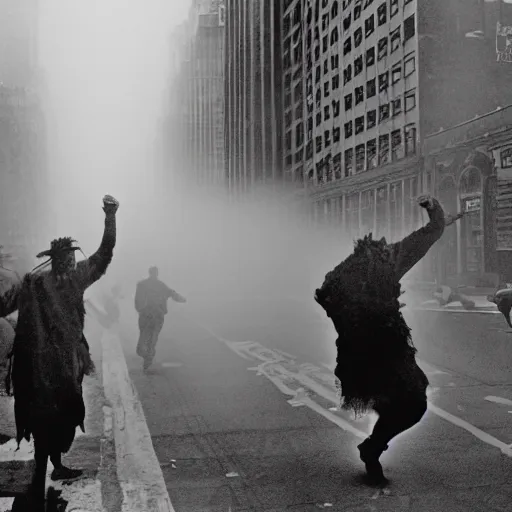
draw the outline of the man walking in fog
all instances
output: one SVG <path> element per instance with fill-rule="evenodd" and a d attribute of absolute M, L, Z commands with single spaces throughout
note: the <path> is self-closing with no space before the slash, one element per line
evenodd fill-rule
<path fill-rule="evenodd" d="M 139 315 L 139 324 L 140 334 L 137 349 L 137 354 L 144 359 L 143 368 L 145 372 L 152 364 L 159 335 L 164 323 L 164 318 L 168 311 L 167 306 L 168 299 L 171 298 L 176 302 L 183 303 L 187 300 L 158 279 L 158 270 L 156 266 L 149 269 L 149 277 L 138 283 L 135 298 L 135 308 Z"/>

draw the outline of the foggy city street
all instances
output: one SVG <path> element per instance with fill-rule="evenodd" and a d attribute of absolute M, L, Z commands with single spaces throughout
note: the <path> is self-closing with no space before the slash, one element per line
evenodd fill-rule
<path fill-rule="evenodd" d="M 512 0 L 0 0 L 0 512 L 312 512 L 320 509 L 348 512 L 512 512 Z"/>

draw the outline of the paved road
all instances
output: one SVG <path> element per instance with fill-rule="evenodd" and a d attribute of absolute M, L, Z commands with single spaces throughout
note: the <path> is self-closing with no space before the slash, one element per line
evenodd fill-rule
<path fill-rule="evenodd" d="M 512 396 L 510 387 L 502 385 L 491 386 L 462 373 L 422 362 L 431 379 L 430 409 L 422 423 L 399 438 L 383 456 L 384 469 L 393 482 L 386 492 L 366 487 L 361 482 L 363 467 L 357 456 L 356 445 L 372 426 L 373 417 L 357 422 L 335 408 L 336 398 L 332 373 L 323 366 L 332 364 L 333 335 L 324 315 L 291 306 L 279 308 L 238 303 L 216 307 L 215 314 L 207 314 L 204 307 L 191 303 L 186 313 L 189 317 L 169 317 L 160 340 L 158 362 L 151 374 L 144 375 L 133 349 L 136 333 L 124 340 L 131 375 L 140 396 L 171 499 L 177 512 L 208 511 L 312 511 L 321 508 L 348 511 L 411 511 L 415 512 L 468 511 L 507 511 L 512 503 L 512 454 L 508 448 L 512 441 Z M 198 321 L 217 333 L 217 338 L 191 320 Z"/>

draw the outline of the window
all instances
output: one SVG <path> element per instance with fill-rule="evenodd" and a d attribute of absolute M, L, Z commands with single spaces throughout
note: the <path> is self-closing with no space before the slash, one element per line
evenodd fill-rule
<path fill-rule="evenodd" d="M 292 155 L 287 155 L 285 161 L 286 168 L 287 167 L 291 167 L 293 162 L 292 161 Z"/>
<path fill-rule="evenodd" d="M 323 70 L 324 74 L 325 75 L 329 73 L 328 59 L 325 59 L 324 62 Z"/>
<path fill-rule="evenodd" d="M 340 127 L 335 127 L 333 130 L 333 142 L 336 143 L 340 141 L 340 134 L 341 132 Z"/>
<path fill-rule="evenodd" d="M 312 35 L 311 31 L 308 31 L 306 41 L 306 45 L 308 49 L 311 48 L 312 44 Z"/>
<path fill-rule="evenodd" d="M 378 21 L 378 25 L 380 26 L 384 25 L 387 21 L 387 6 L 385 2 L 378 7 L 377 13 Z"/>
<path fill-rule="evenodd" d="M 389 85 L 389 72 L 387 71 L 379 75 L 379 93 L 381 93 L 387 90 Z"/>
<path fill-rule="evenodd" d="M 404 5 L 406 5 L 412 2 L 412 0 L 404 0 Z"/>
<path fill-rule="evenodd" d="M 331 18 L 335 18 L 338 14 L 338 2 L 335 0 L 333 3 L 331 10 Z"/>
<path fill-rule="evenodd" d="M 399 11 L 399 0 L 390 0 L 390 18 L 393 18 Z"/>
<path fill-rule="evenodd" d="M 352 67 L 350 63 L 344 71 L 344 85 L 346 85 L 352 78 Z"/>
<path fill-rule="evenodd" d="M 370 17 L 365 20 L 365 38 L 369 37 L 373 34 L 375 30 L 375 26 L 374 15 L 371 15 Z"/>
<path fill-rule="evenodd" d="M 334 156 L 333 161 L 333 165 L 334 175 L 335 179 L 340 179 L 341 177 L 341 153 L 339 153 Z"/>
<path fill-rule="evenodd" d="M 343 51 L 344 55 L 346 55 L 350 53 L 352 48 L 351 43 L 351 39 L 349 36 L 344 42 L 343 47 Z"/>
<path fill-rule="evenodd" d="M 392 157 L 393 161 L 402 159 L 404 155 L 402 140 L 402 135 L 401 130 L 397 129 L 399 130 L 394 130 L 391 134 L 391 145 Z"/>
<path fill-rule="evenodd" d="M 326 81 L 324 84 L 324 97 L 328 97 L 330 93 L 329 88 L 329 81 Z"/>
<path fill-rule="evenodd" d="M 413 14 L 404 20 L 404 43 L 415 36 L 415 15 Z"/>
<path fill-rule="evenodd" d="M 377 165 L 377 146 L 376 139 L 372 139 L 367 142 L 366 152 L 367 164 L 367 169 L 369 170 L 373 169 L 378 166 Z"/>
<path fill-rule="evenodd" d="M 339 55 L 337 54 L 331 56 L 331 67 L 333 70 L 339 68 Z"/>
<path fill-rule="evenodd" d="M 363 132 L 364 130 L 365 125 L 365 121 L 364 116 L 360 116 L 355 119 L 355 134 L 357 135 Z"/>
<path fill-rule="evenodd" d="M 316 92 L 316 107 L 319 108 L 321 104 L 321 90 L 319 87 Z"/>
<path fill-rule="evenodd" d="M 303 144 L 304 140 L 304 126 L 302 123 L 298 123 L 296 127 L 296 146 L 297 148 L 301 146 Z"/>
<path fill-rule="evenodd" d="M 387 164 L 389 161 L 390 142 L 389 138 L 389 134 L 379 136 L 379 153 L 378 162 L 379 166 Z"/>
<path fill-rule="evenodd" d="M 365 0 L 364 6 L 364 10 L 365 9 L 370 6 L 373 2 L 375 0 Z"/>
<path fill-rule="evenodd" d="M 376 80 L 374 79 L 370 79 L 372 80 L 367 81 L 366 86 L 366 90 L 367 98 L 370 98 L 375 96 L 376 94 Z"/>
<path fill-rule="evenodd" d="M 348 31 L 350 27 L 351 23 L 351 14 L 349 14 L 345 19 L 344 17 L 343 23 L 343 27 L 344 31 Z"/>
<path fill-rule="evenodd" d="M 335 100 L 332 102 L 333 112 L 333 117 L 335 118 L 339 116 L 340 114 L 340 100 Z"/>
<path fill-rule="evenodd" d="M 318 153 L 322 151 L 322 138 L 321 136 L 317 136 L 315 140 L 316 144 L 316 153 Z"/>
<path fill-rule="evenodd" d="M 364 144 L 359 144 L 361 145 L 356 146 L 356 164 L 355 169 L 356 173 L 365 171 L 365 153 L 366 153 Z"/>
<path fill-rule="evenodd" d="M 366 66 L 369 67 L 375 64 L 375 47 L 370 47 L 366 52 Z"/>
<path fill-rule="evenodd" d="M 363 86 L 360 86 L 355 88 L 355 104 L 356 106 L 364 101 L 364 90 Z"/>
<path fill-rule="evenodd" d="M 379 108 L 379 123 L 381 123 L 389 119 L 390 115 L 390 108 L 389 103 L 385 103 L 387 104 L 380 105 Z"/>
<path fill-rule="evenodd" d="M 378 42 L 378 61 L 380 61 L 385 58 L 388 54 L 388 37 L 383 37 L 385 38 L 381 38 Z"/>
<path fill-rule="evenodd" d="M 363 70 L 363 57 L 361 56 L 354 60 L 354 76 L 358 76 Z"/>
<path fill-rule="evenodd" d="M 405 57 L 404 62 L 404 78 L 406 78 L 412 74 L 415 70 L 415 58 L 414 54 L 410 54 L 410 55 Z"/>
<path fill-rule="evenodd" d="M 404 104 L 405 112 L 408 112 L 412 110 L 416 107 L 416 89 L 412 89 L 410 90 L 405 92 L 404 99 Z"/>
<path fill-rule="evenodd" d="M 335 90 L 339 88 L 340 81 L 339 74 L 337 74 L 332 77 L 332 89 Z"/>
<path fill-rule="evenodd" d="M 316 125 L 317 127 L 321 125 L 322 120 L 322 116 L 321 112 L 318 112 L 316 115 Z"/>
<path fill-rule="evenodd" d="M 339 37 L 338 34 L 338 27 L 337 29 L 336 25 L 331 33 L 331 46 L 338 42 Z"/>
<path fill-rule="evenodd" d="M 395 65 L 394 65 L 391 72 L 392 79 L 391 79 L 393 85 L 397 83 L 401 78 L 401 73 L 402 65 L 403 64 L 399 63 Z"/>
<path fill-rule="evenodd" d="M 329 24 L 329 13 L 327 13 L 322 16 L 322 31 L 324 31 L 328 28 Z"/>
<path fill-rule="evenodd" d="M 394 53 L 400 46 L 400 27 L 399 27 L 392 32 L 391 32 L 390 36 L 390 40 L 391 48 L 390 53 Z"/>
<path fill-rule="evenodd" d="M 354 47 L 356 48 L 360 46 L 362 42 L 363 38 L 363 35 L 362 28 L 359 28 L 355 30 L 354 35 Z"/>
<path fill-rule="evenodd" d="M 402 105 L 401 98 L 397 98 L 393 100 L 392 101 L 392 113 L 393 117 L 398 116 L 402 111 Z"/>
<path fill-rule="evenodd" d="M 354 153 L 352 148 L 345 150 L 345 160 L 344 164 L 345 170 L 345 177 L 350 177 L 353 173 L 353 163 Z"/>
<path fill-rule="evenodd" d="M 324 121 L 330 119 L 330 106 L 328 105 L 327 104 L 324 108 Z"/>
<path fill-rule="evenodd" d="M 307 128 L 308 132 L 312 131 L 313 127 L 313 118 L 311 117 L 309 117 L 307 121 Z"/>
<path fill-rule="evenodd" d="M 320 47 L 317 45 L 314 50 L 315 61 L 316 60 L 317 62 L 320 58 Z"/>
<path fill-rule="evenodd" d="M 329 46 L 328 41 L 328 37 L 327 35 L 323 37 L 322 42 L 322 49 L 323 53 L 327 52 Z"/>
<path fill-rule="evenodd" d="M 292 146 L 292 131 L 288 131 L 285 135 L 285 147 L 286 151 L 290 151 Z"/>
<path fill-rule="evenodd" d="M 309 142 L 306 147 L 306 160 L 308 160 L 312 159 L 313 155 L 313 146 L 312 142 Z"/>
<path fill-rule="evenodd" d="M 411 156 L 416 154 L 416 128 L 414 124 L 410 124 L 405 126 L 405 152 L 406 156 Z"/>
<path fill-rule="evenodd" d="M 361 1 L 356 0 L 354 7 L 354 21 L 355 21 L 361 17 L 362 8 L 361 5 Z"/>
<path fill-rule="evenodd" d="M 353 133 L 353 123 L 354 122 L 350 121 L 346 123 L 345 123 L 344 127 L 345 137 L 346 139 L 351 137 Z"/>
<path fill-rule="evenodd" d="M 318 65 L 315 69 L 315 83 L 316 83 L 320 82 L 321 78 L 321 67 L 319 66 Z"/>
<path fill-rule="evenodd" d="M 353 97 L 352 93 L 351 93 L 347 95 L 346 94 L 344 99 L 345 105 L 345 111 L 348 111 L 352 109 L 353 103 Z"/>
<path fill-rule="evenodd" d="M 377 116 L 376 111 L 375 109 L 368 112 L 367 113 L 367 130 L 368 130 L 376 126 L 376 120 Z"/>
<path fill-rule="evenodd" d="M 330 131 L 328 130 L 327 129 L 324 133 L 324 140 L 325 146 L 326 148 L 330 146 L 331 142 L 330 137 Z"/>

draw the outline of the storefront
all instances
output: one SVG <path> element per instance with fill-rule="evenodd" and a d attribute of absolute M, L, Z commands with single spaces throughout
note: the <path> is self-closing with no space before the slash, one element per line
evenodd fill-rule
<path fill-rule="evenodd" d="M 448 213 L 466 212 L 465 216 L 453 226 L 448 227 L 434 252 L 433 276 L 440 283 L 451 285 L 488 286 L 492 287 L 512 273 L 512 221 L 512 130 L 507 128 L 512 125 L 512 109 L 508 108 L 481 117 L 453 128 L 435 134 L 425 139 L 424 148 L 426 173 L 432 175 L 431 193 L 438 197 Z"/>

